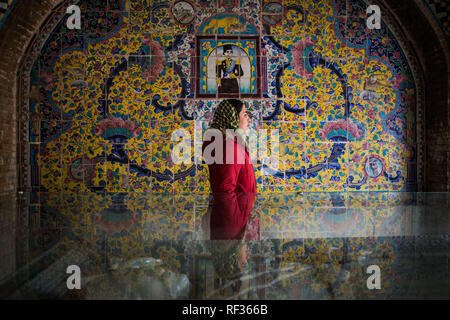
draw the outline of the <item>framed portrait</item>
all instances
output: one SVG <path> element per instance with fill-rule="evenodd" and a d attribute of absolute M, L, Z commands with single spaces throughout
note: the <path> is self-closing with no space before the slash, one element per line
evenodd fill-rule
<path fill-rule="evenodd" d="M 197 81 L 196 90 L 196 96 L 199 98 L 257 98 L 261 97 L 259 49 L 259 38 L 252 36 L 224 36 L 216 38 L 213 36 L 198 36 L 196 45 L 198 54 L 196 64 Z"/>

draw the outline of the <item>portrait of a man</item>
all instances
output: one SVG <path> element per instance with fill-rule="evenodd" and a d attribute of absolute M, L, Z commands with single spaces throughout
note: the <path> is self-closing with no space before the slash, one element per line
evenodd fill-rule
<path fill-rule="evenodd" d="M 375 158 L 372 157 L 371 159 L 370 157 L 366 163 L 366 171 L 369 177 L 374 178 L 378 177 L 382 172 L 383 170 L 383 165 L 379 159 Z"/>
<path fill-rule="evenodd" d="M 244 75 L 244 74 L 239 57 L 234 54 L 233 47 L 232 45 L 223 45 L 223 59 L 217 59 L 216 64 L 216 69 L 217 85 L 219 94 L 239 93 L 239 83 L 238 79 Z"/>
<path fill-rule="evenodd" d="M 197 36 L 196 46 L 198 51 L 196 69 L 196 97 L 215 98 L 221 97 L 226 98 L 235 98 L 240 97 L 253 98 L 257 98 L 261 96 L 261 88 L 260 83 L 261 75 L 260 70 L 259 43 L 258 38 L 251 36 L 241 36 L 237 38 L 233 36 L 224 36 L 219 38 L 208 36 Z"/>

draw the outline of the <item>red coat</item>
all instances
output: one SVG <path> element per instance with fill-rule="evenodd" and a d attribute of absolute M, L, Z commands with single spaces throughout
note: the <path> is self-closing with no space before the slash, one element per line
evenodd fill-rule
<path fill-rule="evenodd" d="M 213 193 L 213 201 L 210 226 L 211 228 L 211 240 L 222 239 L 238 239 L 242 237 L 255 199 L 256 191 L 256 181 L 253 166 L 248 152 L 239 144 L 228 139 L 224 139 L 224 147 L 223 164 L 208 164 L 211 188 Z M 226 157 L 227 151 L 234 147 L 234 153 L 235 161 L 231 164 L 226 164 Z M 238 163 L 237 159 L 245 156 L 245 162 Z M 212 142 L 206 141 L 203 144 L 203 152 L 207 145 Z"/>

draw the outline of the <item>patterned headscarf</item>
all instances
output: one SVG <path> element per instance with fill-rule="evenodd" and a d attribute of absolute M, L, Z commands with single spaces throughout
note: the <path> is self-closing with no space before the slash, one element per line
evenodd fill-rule
<path fill-rule="evenodd" d="M 213 264 L 216 271 L 220 278 L 229 280 L 237 278 L 241 275 L 241 271 L 239 267 L 238 256 L 240 251 L 245 244 L 244 240 L 214 240 L 210 247 L 212 258 Z"/>
<path fill-rule="evenodd" d="M 226 135 L 226 129 L 234 129 L 236 133 L 240 135 L 244 147 L 248 152 L 248 147 L 245 141 L 245 135 L 239 125 L 239 116 L 237 111 L 229 101 L 223 100 L 218 106 L 215 111 L 211 127 L 220 130 L 225 137 Z"/>
<path fill-rule="evenodd" d="M 236 110 L 229 101 L 223 100 L 219 105 L 215 111 L 211 128 L 215 128 L 224 131 L 227 129 L 235 129 L 235 130 L 239 129 L 239 116 Z"/>

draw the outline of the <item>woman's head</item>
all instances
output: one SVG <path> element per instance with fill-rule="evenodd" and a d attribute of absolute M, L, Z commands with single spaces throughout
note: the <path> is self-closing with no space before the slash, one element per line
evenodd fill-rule
<path fill-rule="evenodd" d="M 228 99 L 222 101 L 217 108 L 214 115 L 213 123 L 213 127 L 223 130 L 230 129 L 236 129 L 240 128 L 244 131 L 247 131 L 249 127 L 250 119 L 245 106 L 241 100 L 233 99 Z"/>

